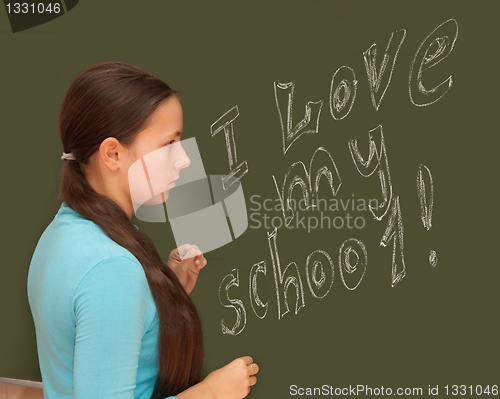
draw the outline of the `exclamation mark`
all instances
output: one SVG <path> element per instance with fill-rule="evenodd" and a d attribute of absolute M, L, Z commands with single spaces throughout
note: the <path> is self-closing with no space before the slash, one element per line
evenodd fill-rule
<path fill-rule="evenodd" d="M 430 170 L 424 165 L 420 163 L 417 176 L 417 189 L 421 211 L 421 218 L 423 226 L 429 231 L 432 226 L 432 217 L 434 192 L 432 176 Z M 430 250 L 429 257 L 429 263 L 434 268 L 437 264 L 437 255 L 434 250 Z"/>

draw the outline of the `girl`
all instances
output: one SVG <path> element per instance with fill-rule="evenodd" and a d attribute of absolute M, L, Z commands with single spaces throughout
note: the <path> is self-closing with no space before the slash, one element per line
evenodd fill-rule
<path fill-rule="evenodd" d="M 150 73 L 136 66 L 121 62 L 102 62 L 87 68 L 71 84 L 62 102 L 59 117 L 59 130 L 64 150 L 59 192 L 62 203 L 57 214 L 40 238 L 31 261 L 28 278 L 28 297 L 35 324 L 39 359 L 45 398 L 117 399 L 122 398 L 222 398 L 233 399 L 246 397 L 255 381 L 258 367 L 249 356 L 238 358 L 200 381 L 203 353 L 203 342 L 200 320 L 189 294 L 193 289 L 200 271 L 208 262 L 196 246 L 187 244 L 173 251 L 165 265 L 151 242 L 131 221 L 134 211 L 128 179 L 128 168 L 143 156 L 164 146 L 168 146 L 170 170 L 166 171 L 167 181 L 161 200 L 165 200 L 181 169 L 191 163 L 179 142 L 183 123 L 179 93 Z"/>

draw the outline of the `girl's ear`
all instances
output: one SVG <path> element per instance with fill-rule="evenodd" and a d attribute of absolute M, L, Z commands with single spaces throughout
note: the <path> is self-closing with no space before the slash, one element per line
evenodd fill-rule
<path fill-rule="evenodd" d="M 99 157 L 101 161 L 109 170 L 114 171 L 118 169 L 120 165 L 120 161 L 123 161 L 125 159 L 124 148 L 116 138 L 112 137 L 108 137 L 100 144 L 99 151 Z"/>

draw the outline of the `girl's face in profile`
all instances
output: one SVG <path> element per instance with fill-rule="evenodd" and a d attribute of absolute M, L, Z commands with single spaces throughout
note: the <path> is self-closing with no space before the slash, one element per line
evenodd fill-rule
<path fill-rule="evenodd" d="M 149 124 L 139 133 L 135 139 L 130 152 L 131 158 L 131 164 L 128 172 L 130 192 L 134 206 L 143 204 L 150 205 L 162 203 L 167 199 L 169 190 L 175 185 L 175 181 L 179 178 L 180 170 L 190 165 L 190 160 L 181 145 L 180 140 L 183 127 L 183 117 L 182 108 L 178 99 L 174 97 L 170 97 L 161 104 L 151 116 Z"/>

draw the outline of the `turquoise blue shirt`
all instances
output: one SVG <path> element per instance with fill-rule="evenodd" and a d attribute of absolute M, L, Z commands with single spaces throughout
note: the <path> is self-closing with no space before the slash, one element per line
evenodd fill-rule
<path fill-rule="evenodd" d="M 41 236 L 33 255 L 28 273 L 28 298 L 35 325 L 39 360 L 45 399 L 81 398 L 88 399 L 149 399 L 155 384 L 158 368 L 157 346 L 158 334 L 158 314 L 142 267 L 134 255 L 108 237 L 98 225 L 80 215 L 63 203 L 55 217 Z"/>

